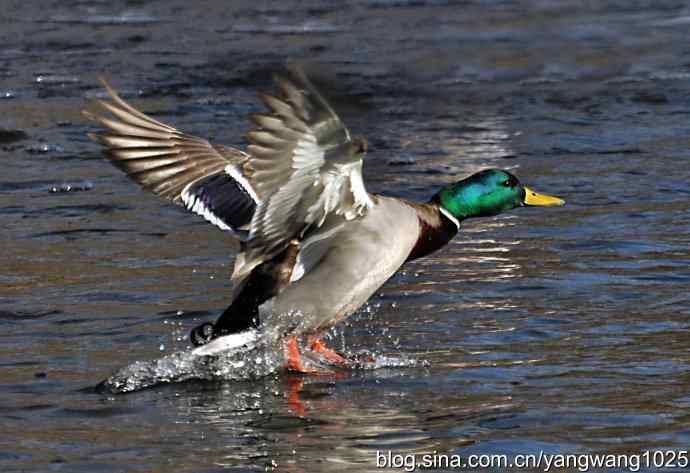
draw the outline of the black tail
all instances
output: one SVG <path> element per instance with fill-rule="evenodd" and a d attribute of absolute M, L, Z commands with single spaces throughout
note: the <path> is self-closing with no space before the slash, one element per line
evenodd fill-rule
<path fill-rule="evenodd" d="M 193 345 L 198 346 L 203 345 L 220 336 L 243 332 L 252 328 L 259 328 L 260 322 L 258 308 L 269 297 L 261 297 L 261 283 L 260 278 L 252 273 L 246 281 L 242 289 L 231 305 L 227 308 L 214 324 L 206 322 L 194 328 L 190 334 L 190 339 Z"/>
<path fill-rule="evenodd" d="M 205 323 L 193 329 L 190 336 L 193 344 L 198 346 L 220 336 L 241 332 L 251 329 L 260 327 L 259 306 L 276 295 L 290 283 L 291 273 L 296 261 L 299 248 L 299 244 L 291 244 L 281 253 L 271 260 L 263 263 L 255 268 L 243 283 L 242 287 L 232 304 L 228 307 L 214 324 Z"/>

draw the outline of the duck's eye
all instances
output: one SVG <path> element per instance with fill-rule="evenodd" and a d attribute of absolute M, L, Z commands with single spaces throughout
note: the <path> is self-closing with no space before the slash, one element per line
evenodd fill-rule
<path fill-rule="evenodd" d="M 512 184 L 510 179 L 507 180 L 502 183 L 503 186 L 507 187 L 511 187 L 511 183 Z"/>

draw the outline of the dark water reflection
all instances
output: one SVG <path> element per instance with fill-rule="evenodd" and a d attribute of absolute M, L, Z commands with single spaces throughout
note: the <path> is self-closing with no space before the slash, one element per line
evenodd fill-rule
<path fill-rule="evenodd" d="M 690 265 L 690 123 L 688 9 L 686 2 L 450 1 L 421 2 L 362 0 L 344 7 L 330 2 L 136 2 L 88 1 L 46 2 L 43 7 L 7 0 L 0 15 L 0 267 L 0 462 L 3 471 L 264 471 L 375 471 L 375 451 L 508 454 L 596 452 L 629 453 L 655 448 L 687 449 L 689 441 Z M 446 250 L 403 268 L 355 319 L 330 336 L 335 347 L 376 352 L 381 359 L 417 362 L 305 379 L 278 374 L 250 382 L 190 382 L 171 384 L 122 396 L 99 394 L 88 388 L 122 366 L 185 349 L 187 330 L 226 307 L 233 244 L 202 222 L 142 192 L 106 163 L 85 136 L 90 127 L 79 114 L 87 98 L 102 96 L 95 78 L 105 73 L 122 94 L 162 120 L 227 144 L 243 144 L 247 112 L 258 110 L 254 90 L 268 87 L 271 71 L 287 57 L 318 61 L 321 80 L 353 131 L 369 137 L 372 151 L 365 164 L 369 189 L 424 200 L 441 185 L 488 166 L 510 169 L 535 188 L 567 198 L 563 209 L 522 209 L 498 218 L 467 222 L 461 235 Z"/>

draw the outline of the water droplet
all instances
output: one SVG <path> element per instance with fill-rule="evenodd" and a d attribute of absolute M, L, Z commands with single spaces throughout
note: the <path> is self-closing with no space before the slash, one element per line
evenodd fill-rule
<path fill-rule="evenodd" d="M 36 144 L 32 144 L 25 147 L 26 152 L 33 154 L 42 154 L 54 152 L 58 152 L 59 153 L 64 152 L 64 148 L 59 145 L 55 145 L 44 143 L 38 143 Z"/>
<path fill-rule="evenodd" d="M 54 85 L 61 85 L 72 84 L 81 82 L 80 78 L 76 76 L 63 75 L 55 74 L 40 74 L 35 77 L 35 82 L 39 84 Z"/>
<path fill-rule="evenodd" d="M 54 193 L 63 193 L 70 192 L 87 191 L 93 189 L 93 184 L 87 181 L 86 182 L 76 183 L 64 183 L 58 186 L 52 186 L 49 190 L 49 192 Z M 64 149 L 58 147 L 53 150 L 55 151 L 63 151 Z M 49 152 L 51 148 L 45 148 L 45 153 L 46 152 Z M 44 147 L 49 145 L 43 145 Z M 41 148 L 42 151 L 44 148 Z"/>

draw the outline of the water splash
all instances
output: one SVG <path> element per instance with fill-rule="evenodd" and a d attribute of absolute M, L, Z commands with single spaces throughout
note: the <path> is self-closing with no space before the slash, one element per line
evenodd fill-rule
<path fill-rule="evenodd" d="M 100 384 L 99 388 L 114 393 L 127 393 L 152 387 L 163 383 L 182 382 L 190 380 L 226 381 L 231 380 L 249 380 L 261 378 L 276 371 L 283 363 L 283 354 L 279 344 L 270 344 L 261 339 L 252 347 L 243 347 L 210 356 L 197 354 L 192 350 L 179 351 L 151 361 L 137 361 L 119 370 Z"/>
<path fill-rule="evenodd" d="M 281 369 L 285 361 L 283 344 L 264 334 L 249 344 L 210 355 L 205 354 L 200 349 L 178 351 L 151 361 L 137 361 L 119 370 L 100 384 L 99 389 L 113 393 L 126 393 L 141 390 L 165 383 L 173 383 L 194 380 L 219 381 L 247 381 L 259 379 L 274 373 Z M 337 368 L 353 370 L 371 370 L 387 368 L 407 368 L 428 366 L 428 362 L 405 354 L 387 355 L 366 350 L 355 352 L 345 350 L 343 354 L 351 365 L 347 368 Z M 316 352 L 305 350 L 303 354 L 303 363 L 310 368 L 331 370 L 337 367 L 330 365 Z"/>
<path fill-rule="evenodd" d="M 396 368 L 406 368 L 425 367 L 429 366 L 429 361 L 422 359 L 418 359 L 407 354 L 400 354 L 394 355 L 377 353 L 366 350 L 357 352 L 347 352 L 347 359 L 352 363 L 351 368 L 361 370 L 372 370 Z"/>

